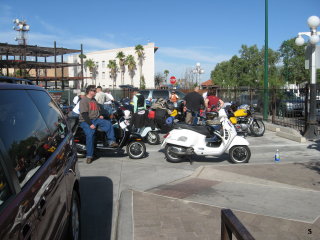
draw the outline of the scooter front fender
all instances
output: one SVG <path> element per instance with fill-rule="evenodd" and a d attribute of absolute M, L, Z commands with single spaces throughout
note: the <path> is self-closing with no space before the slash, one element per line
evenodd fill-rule
<path fill-rule="evenodd" d="M 231 147 L 238 145 L 242 145 L 249 146 L 249 142 L 243 137 L 239 136 L 235 136 L 228 148 L 227 150 L 229 151 Z"/>

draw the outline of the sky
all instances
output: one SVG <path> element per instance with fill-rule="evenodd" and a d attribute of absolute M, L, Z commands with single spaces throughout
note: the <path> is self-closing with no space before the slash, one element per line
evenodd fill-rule
<path fill-rule="evenodd" d="M 28 44 L 52 47 L 55 40 L 58 47 L 80 49 L 80 43 L 84 45 L 84 52 L 134 46 L 138 44 L 144 45 L 152 41 L 159 48 L 155 55 L 155 73 L 163 73 L 167 68 L 169 75 L 179 78 L 184 77 L 186 70 L 190 70 L 199 62 L 204 72 L 201 76 L 201 82 L 210 79 L 210 73 L 217 63 L 228 60 L 234 55 L 238 55 L 242 44 L 250 46 L 255 44 L 260 48 L 264 45 L 265 37 L 265 0 L 200 0 L 196 1 L 186 0 L 92 0 L 88 1 L 60 0 L 51 1 L 35 0 L 0 0 L 0 41 L 15 44 L 16 33 L 13 29 L 13 18 L 25 19 L 30 26 L 30 31 L 28 35 Z M 269 49 L 278 50 L 282 42 L 291 38 L 296 37 L 298 32 L 309 31 L 307 23 L 308 17 L 313 15 L 320 16 L 320 0 L 268 0 L 269 6 Z"/>

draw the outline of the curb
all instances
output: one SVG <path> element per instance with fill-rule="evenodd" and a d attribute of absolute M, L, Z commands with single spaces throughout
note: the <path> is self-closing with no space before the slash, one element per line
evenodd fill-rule
<path fill-rule="evenodd" d="M 118 240 L 133 240 L 133 235 L 134 231 L 133 226 L 133 191 L 131 190 L 126 190 L 122 191 L 120 196 L 118 210 L 118 216 L 116 230 L 115 229 L 116 234 L 115 239 Z"/>
<path fill-rule="evenodd" d="M 276 132 L 276 136 L 278 136 L 284 138 L 300 143 L 306 143 L 307 141 L 305 137 L 302 137 L 300 133 L 296 130 L 291 128 L 285 127 L 284 127 L 267 122 L 264 122 L 265 126 L 266 129 L 273 132 Z"/>

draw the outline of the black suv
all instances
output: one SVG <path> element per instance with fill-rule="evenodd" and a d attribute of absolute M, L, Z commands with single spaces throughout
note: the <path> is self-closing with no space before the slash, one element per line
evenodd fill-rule
<path fill-rule="evenodd" d="M 0 239 L 80 239 L 80 214 L 79 175 L 76 152 L 72 133 L 60 109 L 52 99 L 46 90 L 40 87 L 33 85 L 27 80 L 5 77 L 0 77 Z"/>

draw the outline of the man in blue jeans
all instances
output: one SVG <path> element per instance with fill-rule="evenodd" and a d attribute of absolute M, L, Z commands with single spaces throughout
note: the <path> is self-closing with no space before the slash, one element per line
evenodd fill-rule
<path fill-rule="evenodd" d="M 79 117 L 80 127 L 84 130 L 86 137 L 87 163 L 89 164 L 93 161 L 94 145 L 94 134 L 98 126 L 104 131 L 109 142 L 109 146 L 114 147 L 118 147 L 118 145 L 115 141 L 114 132 L 112 124 L 109 120 L 105 120 L 101 114 L 100 115 L 100 110 L 98 104 L 95 99 L 96 89 L 95 85 L 89 85 L 86 89 L 86 96 L 81 99 L 80 104 L 80 115 Z"/>

